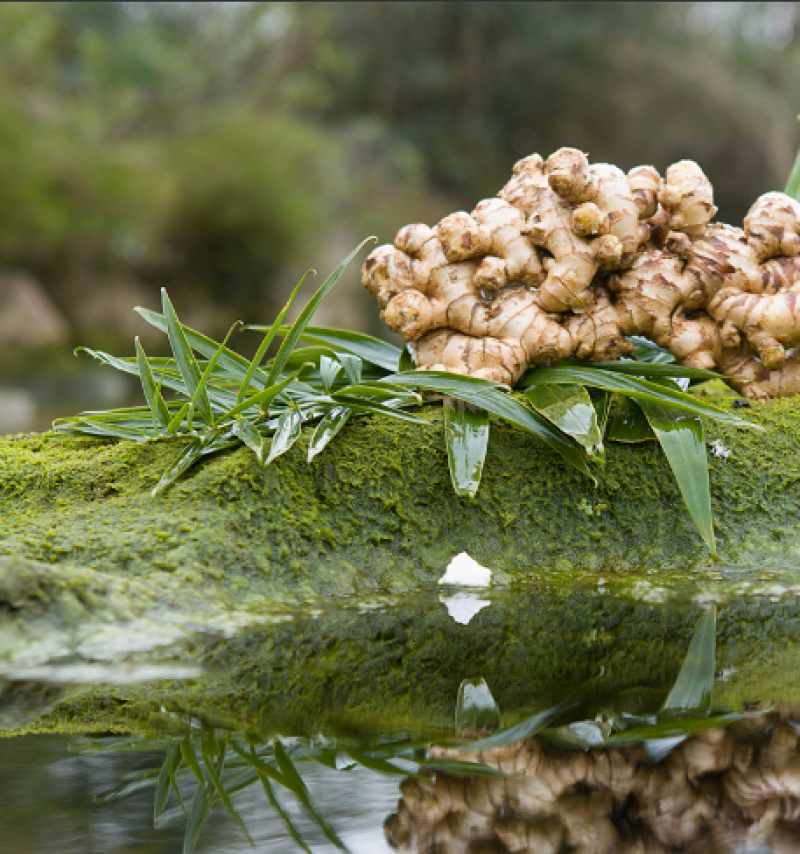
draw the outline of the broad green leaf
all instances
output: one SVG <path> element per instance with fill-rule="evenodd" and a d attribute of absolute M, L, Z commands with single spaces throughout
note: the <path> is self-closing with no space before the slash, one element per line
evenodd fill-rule
<path fill-rule="evenodd" d="M 678 676 L 662 708 L 661 713 L 676 712 L 706 711 L 710 706 L 714 682 L 716 647 L 716 608 L 712 606 L 703 612 L 698 622 L 685 659 Z"/>
<path fill-rule="evenodd" d="M 528 373 L 524 379 L 525 387 L 551 383 L 567 385 L 578 384 L 619 393 L 637 400 L 646 400 L 679 408 L 691 413 L 704 416 L 723 423 L 760 430 L 760 426 L 744 420 L 728 412 L 719 409 L 687 393 L 632 376 L 592 367 L 555 366 L 547 368 L 538 368 Z"/>
<path fill-rule="evenodd" d="M 307 460 L 309 462 L 325 448 L 329 443 L 340 431 L 351 415 L 352 410 L 344 406 L 337 406 L 331 408 L 321 420 L 315 430 L 309 444 Z"/>
<path fill-rule="evenodd" d="M 168 747 L 166 756 L 161 768 L 158 780 L 154 804 L 154 822 L 158 820 L 159 816 L 163 813 L 168 799 L 171 783 L 175 778 L 175 773 L 182 760 L 179 740 L 174 740 Z M 175 783 L 175 791 L 182 808 L 184 807 Z"/>
<path fill-rule="evenodd" d="M 317 811 L 311 799 L 310 793 L 280 741 L 276 740 L 274 744 L 274 753 L 278 767 L 284 776 L 287 785 L 299 799 L 308 814 L 331 843 L 341 850 L 347 852 L 347 848 L 328 821 Z"/>
<path fill-rule="evenodd" d="M 316 292 L 289 329 L 270 367 L 266 384 L 270 385 L 274 383 L 284 368 L 285 363 L 322 300 L 338 281 L 347 266 L 366 243 L 376 238 L 368 238 L 363 241 L 345 258 Z"/>
<path fill-rule="evenodd" d="M 301 339 L 309 343 L 329 346 L 337 352 L 349 353 L 362 359 L 367 362 L 391 372 L 397 371 L 402 352 L 393 345 L 381 340 L 365 334 L 351 331 L 325 327 L 307 326 L 301 335 Z M 281 334 L 288 334 L 290 327 L 282 327 Z M 249 326 L 250 329 L 258 329 L 262 327 Z"/>
<path fill-rule="evenodd" d="M 79 417 L 75 425 L 76 430 L 93 435 L 106 436 L 140 442 L 157 435 L 152 428 L 152 420 L 148 418 L 148 430 L 127 427 L 111 422 L 97 420 L 83 417 Z"/>
<path fill-rule="evenodd" d="M 155 427 L 166 428 L 170 420 L 170 415 L 160 391 L 160 385 L 156 385 L 147 357 L 138 336 L 135 336 L 135 345 L 140 379 L 145 397 L 152 413 L 153 422 Z"/>
<path fill-rule="evenodd" d="M 241 439 L 243 443 L 253 451 L 259 463 L 263 463 L 263 457 L 265 441 L 263 436 L 256 430 L 250 422 L 241 419 L 236 421 L 232 428 L 232 433 Z"/>
<path fill-rule="evenodd" d="M 167 333 L 174 356 L 184 382 L 190 395 L 194 395 L 200 383 L 200 371 L 196 360 L 165 289 L 162 288 L 162 310 L 167 326 Z M 206 423 L 211 423 L 213 417 L 209 398 L 205 389 L 201 387 L 198 399 L 195 405 L 197 410 Z"/>
<path fill-rule="evenodd" d="M 717 554 L 713 525 L 707 456 L 702 421 L 696 417 L 667 406 L 643 399 L 639 403 L 663 450 L 675 477 L 687 508 L 701 536 L 712 554 Z"/>
<path fill-rule="evenodd" d="M 705 711 L 695 715 L 665 716 L 655 723 L 632 727 L 610 736 L 607 740 L 607 744 L 649 743 L 647 742 L 694 735 L 707 730 L 727 726 L 751 716 L 748 712 L 734 712 L 715 715 L 708 715 Z"/>
<path fill-rule="evenodd" d="M 497 383 L 486 379 L 439 371 L 420 371 L 415 370 L 387 375 L 378 382 L 428 390 L 446 395 L 461 391 L 475 391 L 484 389 L 509 388 L 501 383 Z"/>
<path fill-rule="evenodd" d="M 588 393 L 584 387 L 579 385 L 550 385 L 544 384 L 533 386 L 527 390 L 526 396 L 535 409 L 561 430 L 572 437 L 585 448 L 589 455 L 602 459 L 604 455 L 602 436 L 598 423 L 595 409 Z"/>
<path fill-rule="evenodd" d="M 314 270 L 307 270 L 292 292 L 287 302 L 271 326 L 266 329 L 266 333 L 253 359 L 251 360 L 237 396 L 237 403 L 241 402 L 249 390 L 253 376 L 262 373 L 259 369 L 260 363 L 279 330 L 290 308 L 307 278 L 311 274 L 315 274 Z M 262 382 L 266 382 L 265 376 Z"/>
<path fill-rule="evenodd" d="M 646 441 L 657 441 L 657 438 L 640 406 L 631 398 L 620 398 L 607 426 L 606 440 L 624 443 L 638 443 Z"/>
<path fill-rule="evenodd" d="M 278 456 L 288 451 L 301 435 L 303 419 L 300 410 L 296 407 L 290 407 L 279 417 L 277 427 L 271 442 L 269 453 L 264 465 L 270 464 Z"/>
<path fill-rule="evenodd" d="M 453 487 L 457 495 L 472 498 L 477 494 L 480 483 L 487 450 L 490 430 L 489 415 L 485 410 L 474 408 L 460 400 L 447 397 L 444 402 L 444 429 L 450 474 Z"/>
<path fill-rule="evenodd" d="M 800 149 L 797 154 L 791 171 L 785 187 L 784 193 L 800 202 Z"/>

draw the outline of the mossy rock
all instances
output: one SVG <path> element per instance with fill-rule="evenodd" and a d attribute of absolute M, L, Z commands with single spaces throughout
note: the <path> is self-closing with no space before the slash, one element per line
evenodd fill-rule
<path fill-rule="evenodd" d="M 501 423 L 494 423 L 482 486 L 475 501 L 455 496 L 450 485 L 438 407 L 424 409 L 430 428 L 374 417 L 357 419 L 309 466 L 304 440 L 265 469 L 245 447 L 207 457 L 161 496 L 152 499 L 150 490 L 181 445 L 178 440 L 139 444 L 46 434 L 0 441 L 0 553 L 45 562 L 67 574 L 78 567 L 129 579 L 168 575 L 188 590 L 207 586 L 214 596 L 279 604 L 320 601 L 333 597 L 431 589 L 454 554 L 465 551 L 494 570 L 497 584 L 594 574 L 684 571 L 717 568 L 694 528 L 663 455 L 656 444 L 610 445 L 597 487 L 537 439 Z M 710 456 L 712 502 L 722 564 L 767 567 L 800 565 L 800 402 L 788 399 L 739 411 L 765 428 L 764 432 L 707 424 L 708 440 L 720 442 L 731 452 L 726 459 Z"/>

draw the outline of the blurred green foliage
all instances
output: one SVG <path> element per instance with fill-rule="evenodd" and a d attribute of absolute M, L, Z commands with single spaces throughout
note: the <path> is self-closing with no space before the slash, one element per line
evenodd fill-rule
<path fill-rule="evenodd" d="M 0 3 L 0 268 L 32 271 L 72 323 L 92 294 L 120 277 L 155 295 L 159 285 L 256 320 L 275 311 L 299 269 L 326 262 L 325 255 L 371 232 L 386 240 L 408 220 L 430 220 L 498 191 L 518 157 L 571 144 L 624 167 L 650 162 L 662 169 L 679 158 L 697 159 L 715 183 L 721 218 L 737 223 L 759 192 L 783 186 L 794 155 L 799 63 L 794 4 L 440 3 Z"/>

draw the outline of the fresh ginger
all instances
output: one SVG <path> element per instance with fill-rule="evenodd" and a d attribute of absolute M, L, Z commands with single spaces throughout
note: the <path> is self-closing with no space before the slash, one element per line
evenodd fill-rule
<path fill-rule="evenodd" d="M 497 198 L 482 200 L 473 211 L 450 214 L 433 227 L 417 223 L 400 229 L 392 246 L 378 247 L 364 264 L 363 283 L 378 299 L 383 320 L 409 342 L 418 367 L 478 376 L 513 385 L 531 365 L 550 365 L 570 356 L 588 360 L 612 360 L 631 352 L 631 335 L 644 335 L 671 352 L 683 364 L 723 372 L 740 392 L 757 400 L 800 393 L 800 363 L 790 351 L 800 339 L 800 204 L 782 193 L 767 193 L 754 203 L 741 229 L 711 222 L 716 212 L 711 184 L 698 165 L 686 159 L 669 167 L 663 179 L 652 166 L 638 166 L 626 174 L 611 164 L 591 164 L 584 152 L 564 147 L 545 160 L 535 154 L 520 160 Z"/>

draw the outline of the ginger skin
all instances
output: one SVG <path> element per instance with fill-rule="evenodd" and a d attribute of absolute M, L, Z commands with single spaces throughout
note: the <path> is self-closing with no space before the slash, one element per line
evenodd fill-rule
<path fill-rule="evenodd" d="M 685 160 L 668 167 L 664 180 L 652 166 L 638 166 L 626 174 L 612 164 L 591 164 L 584 152 L 564 147 L 545 160 L 535 154 L 520 160 L 496 198 L 482 200 L 471 213 L 456 212 L 432 227 L 418 223 L 401 228 L 392 245 L 378 247 L 364 263 L 363 284 L 378 299 L 382 319 L 409 342 L 418 368 L 450 371 L 514 385 L 529 366 L 554 364 L 570 356 L 588 360 L 608 360 L 627 355 L 633 348 L 628 336 L 643 335 L 673 353 L 682 364 L 722 372 L 743 395 L 759 400 L 800 393 L 800 363 L 791 350 L 800 343 L 800 203 L 781 193 L 766 193 L 753 204 L 741 229 L 711 222 L 716 212 L 711 183 L 697 164 Z"/>

